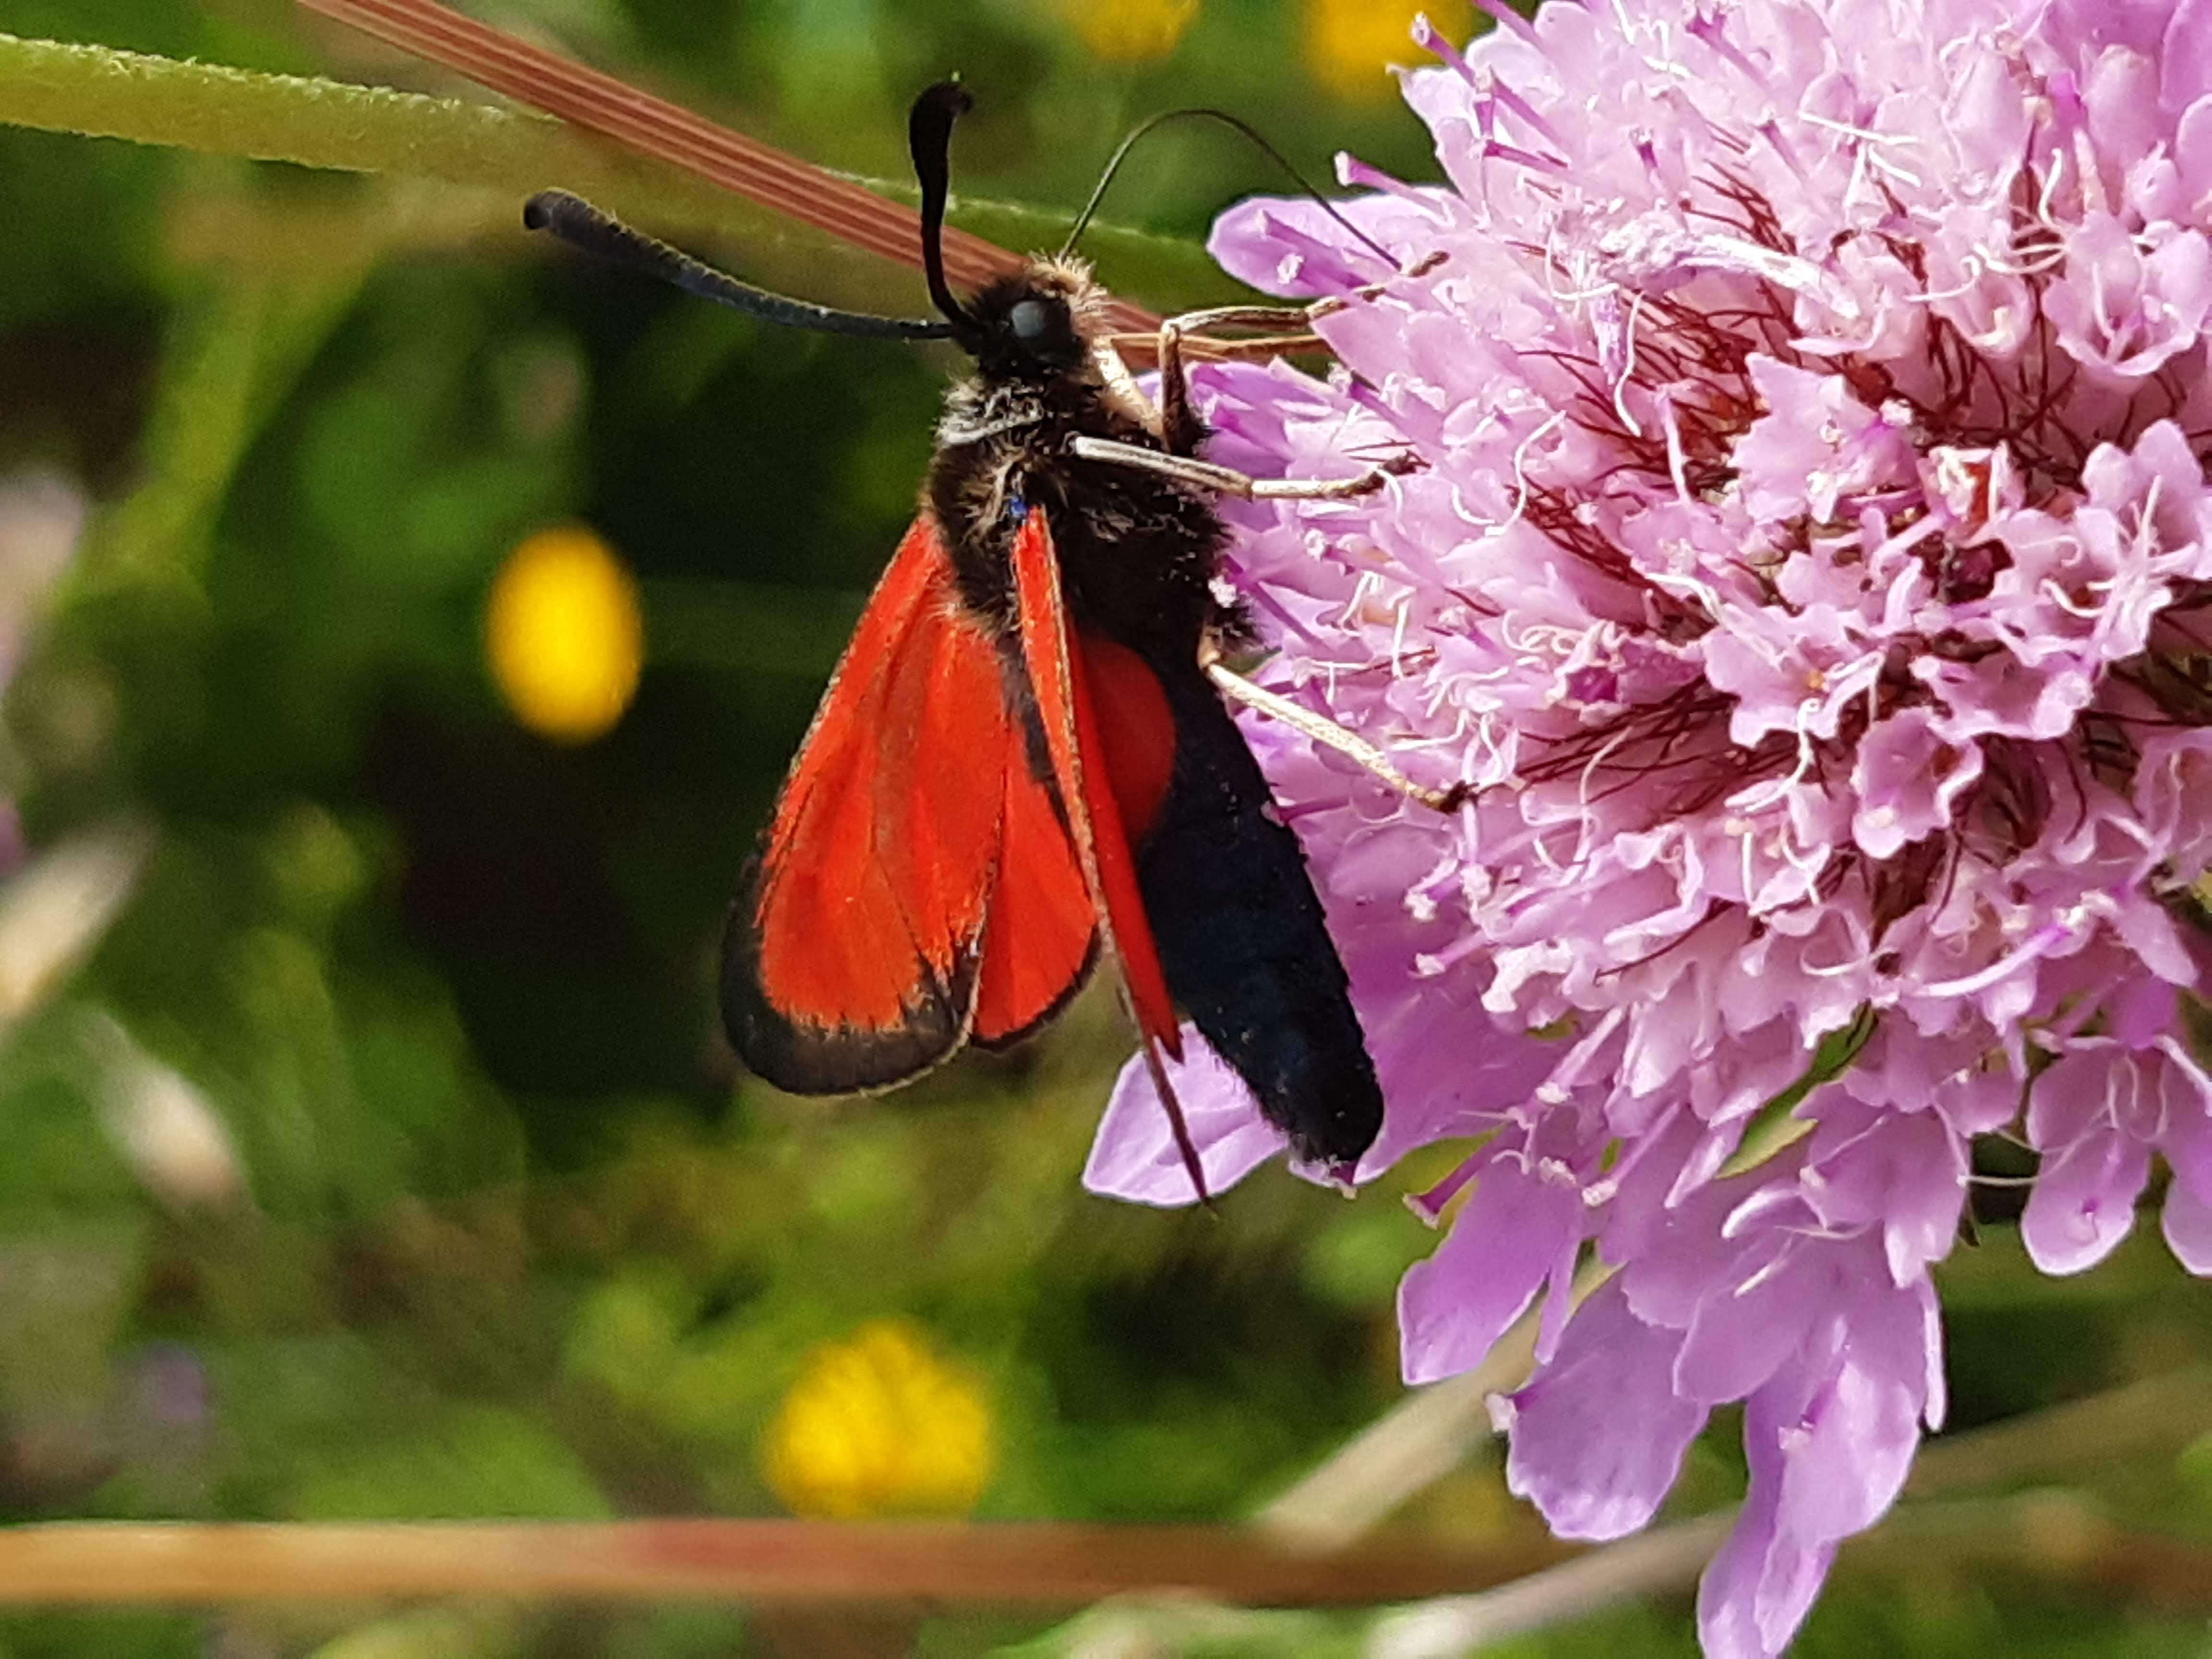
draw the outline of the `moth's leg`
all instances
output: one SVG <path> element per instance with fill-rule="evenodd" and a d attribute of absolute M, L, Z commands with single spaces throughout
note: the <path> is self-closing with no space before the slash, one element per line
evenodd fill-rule
<path fill-rule="evenodd" d="M 1165 328 L 1171 326 L 1182 337 L 1181 348 L 1188 356 L 1209 360 L 1264 359 L 1290 353 L 1328 350 L 1327 343 L 1314 330 L 1316 322 L 1353 305 L 1374 301 L 1389 291 L 1389 280 L 1312 301 L 1304 307 L 1238 305 L 1212 307 L 1180 314 L 1164 326 L 1162 338 L 1127 333 L 1112 337 L 1109 343 L 1117 349 L 1139 351 L 1164 349 Z M 1401 274 L 1410 278 L 1425 275 L 1448 258 L 1440 251 L 1426 256 Z M 1241 339 L 1223 337 L 1219 330 L 1273 331 L 1263 337 Z"/>
<path fill-rule="evenodd" d="M 1183 319 L 1173 318 L 1164 320 L 1158 337 L 1158 363 L 1159 380 L 1160 434 L 1169 456 L 1194 460 L 1206 431 L 1193 409 L 1182 357 Z"/>
<path fill-rule="evenodd" d="M 1244 339 L 1226 339 L 1213 336 L 1186 335 L 1184 346 L 1188 355 L 1203 361 L 1267 361 L 1289 355 L 1325 353 L 1330 349 L 1319 335 L 1308 332 L 1259 337 Z"/>
<path fill-rule="evenodd" d="M 1156 337 L 1123 335 L 1112 337 L 1116 348 L 1149 349 L 1154 353 L 1162 377 L 1161 406 L 1164 418 L 1170 404 L 1187 404 L 1186 388 L 1181 385 L 1182 361 L 1185 354 L 1205 360 L 1266 359 L 1291 352 L 1327 349 L 1324 343 L 1311 331 L 1310 322 L 1319 307 L 1275 307 L 1242 306 L 1215 307 L 1179 315 L 1164 321 Z M 1187 422 L 1179 430 L 1188 441 L 1181 446 L 1170 437 L 1171 453 L 1193 454 L 1204 433 L 1202 426 Z M 1224 328 L 1251 328 L 1275 331 L 1264 337 L 1241 339 L 1222 338 L 1213 331 Z M 1168 434 L 1177 434 L 1178 428 L 1163 420 Z"/>
<path fill-rule="evenodd" d="M 1224 306 L 1182 313 L 1170 320 L 1186 334 L 1202 334 L 1223 328 L 1253 329 L 1309 333 L 1310 322 L 1342 307 L 1340 301 L 1328 299 L 1306 307 Z"/>
<path fill-rule="evenodd" d="M 1216 307 L 1164 319 L 1155 338 L 1116 335 L 1108 343 L 1115 349 L 1150 347 L 1159 374 L 1157 428 L 1170 455 L 1194 457 L 1206 434 L 1205 427 L 1192 411 L 1183 364 L 1187 341 L 1193 355 L 1211 360 L 1272 357 L 1287 351 L 1318 349 L 1323 344 L 1310 329 L 1311 319 L 1334 304 L 1327 301 L 1317 306 L 1300 307 L 1243 306 Z M 1212 333 L 1220 329 L 1275 330 L 1272 337 L 1247 340 L 1224 339 Z"/>
<path fill-rule="evenodd" d="M 1237 470 L 1187 455 L 1164 453 L 1134 444 L 1079 434 L 1069 439 L 1069 452 L 1079 459 L 1121 465 L 1153 472 L 1201 489 L 1247 500 L 1328 501 L 1352 499 L 1380 489 L 1389 477 L 1401 475 L 1417 465 L 1410 456 L 1344 479 L 1257 479 Z"/>
<path fill-rule="evenodd" d="M 1161 428 L 1160 413 L 1131 374 L 1121 354 L 1121 346 L 1133 340 L 1150 345 L 1151 336 L 1118 336 L 1099 342 L 1092 349 L 1092 361 L 1109 392 L 1109 398 L 1119 402 L 1129 415 L 1149 431 L 1158 432 Z"/>
<path fill-rule="evenodd" d="M 1291 354 L 1328 352 L 1328 343 L 1310 330 L 1298 332 L 1237 339 L 1184 331 L 1180 339 L 1183 356 L 1201 361 L 1264 361 Z M 1117 351 L 1156 354 L 1159 349 L 1157 335 L 1116 334 L 1109 341 Z"/>
<path fill-rule="evenodd" d="M 1265 360 L 1291 353 L 1328 349 L 1326 343 L 1314 330 L 1316 321 L 1353 304 L 1373 300 L 1387 290 L 1388 283 L 1376 283 L 1346 295 L 1327 297 L 1302 307 L 1239 305 L 1211 307 L 1180 314 L 1164 321 L 1156 337 L 1119 334 L 1104 342 L 1109 350 L 1151 349 L 1161 375 L 1157 428 L 1170 454 L 1194 457 L 1206 432 L 1191 413 L 1182 363 L 1186 355 L 1210 361 Z M 1432 255 L 1406 274 L 1418 275 L 1433 267 L 1443 256 Z M 1225 337 L 1223 331 L 1261 331 L 1258 337 L 1239 338 Z"/>
<path fill-rule="evenodd" d="M 1317 321 L 1353 305 L 1373 301 L 1389 291 L 1389 281 L 1318 300 L 1303 307 L 1224 306 L 1183 313 L 1170 320 L 1182 336 L 1188 355 L 1209 360 L 1265 358 L 1291 353 L 1328 349 L 1327 343 L 1313 329 Z M 1418 262 L 1403 275 L 1417 277 L 1435 268 L 1446 257 L 1439 252 Z M 1155 345 L 1150 337 L 1134 335 L 1114 336 L 1112 343 L 1139 350 Z M 1267 337 L 1245 339 L 1222 337 L 1219 330 L 1273 331 Z"/>
<path fill-rule="evenodd" d="M 1392 763 L 1384 750 L 1328 717 L 1255 684 L 1216 660 L 1204 665 L 1209 678 L 1223 694 L 1272 718 L 1278 719 L 1305 736 L 1349 757 L 1371 775 L 1415 803 L 1444 814 L 1456 811 L 1474 793 L 1474 787 L 1463 781 L 1439 790 L 1409 779 Z"/>

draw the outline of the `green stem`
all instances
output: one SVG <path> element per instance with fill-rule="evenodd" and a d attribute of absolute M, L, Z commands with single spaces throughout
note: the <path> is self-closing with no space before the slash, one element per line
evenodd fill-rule
<path fill-rule="evenodd" d="M 172 313 L 170 340 L 149 413 L 145 449 L 161 463 L 149 468 L 137 488 L 100 517 L 65 589 L 76 593 L 160 580 L 197 589 L 211 548 L 216 520 L 246 453 L 264 422 L 343 316 L 362 279 L 365 258 L 306 279 L 295 274 L 289 281 L 244 280 L 216 283 L 179 303 Z"/>
<path fill-rule="evenodd" d="M 479 104 L 327 81 L 183 62 L 110 49 L 0 35 L 0 121 L 33 128 L 338 171 L 397 173 L 494 189 L 519 197 L 556 183 L 619 201 L 624 210 L 704 222 L 727 217 L 731 198 L 701 182 L 636 161 L 549 117 Z"/>
<path fill-rule="evenodd" d="M 491 189 L 517 198 L 555 184 L 592 197 L 616 211 L 665 227 L 784 236 L 784 222 L 676 168 L 635 157 L 550 117 L 471 102 L 308 78 L 187 63 L 106 48 L 0 35 L 0 123 L 330 170 L 406 175 Z M 1095 225 L 1085 239 L 1109 276 L 1153 303 L 1178 307 L 1220 298 L 1232 288 L 1194 244 L 1116 227 Z M 954 212 L 963 227 L 1014 247 L 1058 242 L 1066 216 L 1009 204 L 970 200 Z M 861 179 L 868 187 L 893 197 L 910 196 L 902 187 Z"/>

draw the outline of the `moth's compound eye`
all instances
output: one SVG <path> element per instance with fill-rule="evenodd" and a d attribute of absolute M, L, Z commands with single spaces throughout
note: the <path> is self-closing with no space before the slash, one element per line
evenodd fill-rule
<path fill-rule="evenodd" d="M 1051 326 L 1051 309 L 1046 303 L 1036 300 L 1024 300 L 1013 306 L 1007 314 L 1008 325 L 1015 337 L 1026 343 L 1034 343 L 1044 337 Z"/>

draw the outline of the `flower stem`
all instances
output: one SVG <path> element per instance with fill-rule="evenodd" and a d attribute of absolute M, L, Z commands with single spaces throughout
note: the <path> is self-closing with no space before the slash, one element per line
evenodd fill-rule
<path fill-rule="evenodd" d="M 854 1522 L 673 1518 L 599 1522 L 152 1523 L 77 1521 L 0 1528 L 0 1605 L 210 1604 L 264 1599 L 361 1601 L 405 1596 L 458 1595 L 653 1601 L 699 1598 L 800 1603 L 933 1600 L 1066 1607 L 1134 1589 L 1177 1588 L 1240 1601 L 1289 1606 L 1356 1605 L 1515 1578 L 1559 1559 L 1565 1548 L 1536 1539 L 1474 1552 L 1394 1543 L 1322 1559 L 1279 1549 L 1234 1528 L 1101 1526 L 1055 1523 Z"/>
<path fill-rule="evenodd" d="M 1299 1547 L 1342 1548 L 1370 1529 L 1416 1494 L 1461 1466 L 1476 1446 L 1488 1443 L 1495 1434 L 1487 1402 L 1492 1395 L 1510 1392 L 1526 1381 L 1533 1365 L 1542 1306 L 1540 1300 L 1504 1334 L 1480 1364 L 1460 1375 L 1416 1390 L 1255 1515 L 1252 1522 L 1262 1534 Z M 1593 1257 L 1578 1270 L 1571 1293 L 1577 1306 L 1610 1278 L 1613 1270 Z"/>
<path fill-rule="evenodd" d="M 550 118 L 484 105 L 327 81 L 182 62 L 103 47 L 0 36 L 0 120 L 22 126 L 338 171 L 398 173 L 497 189 L 518 198 L 555 182 L 605 198 L 628 213 L 653 213 L 696 224 L 729 218 L 733 204 L 723 193 L 666 169 L 635 162 Z"/>

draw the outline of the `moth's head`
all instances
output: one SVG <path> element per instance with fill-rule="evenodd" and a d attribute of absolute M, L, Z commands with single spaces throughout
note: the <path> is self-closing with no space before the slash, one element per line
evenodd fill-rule
<path fill-rule="evenodd" d="M 953 124 L 971 103 L 968 94 L 955 81 L 931 86 L 916 100 L 909 115 L 909 143 L 920 188 L 923 265 L 933 300 L 952 337 L 974 357 L 988 380 L 1047 380 L 1079 370 L 1092 357 L 1094 343 L 1103 337 L 1105 299 L 1084 263 L 1070 258 L 1032 258 L 1020 273 L 996 279 L 964 301 L 954 296 L 945 281 L 942 236 L 949 187 L 949 143 Z"/>
<path fill-rule="evenodd" d="M 1103 295 L 1081 262 L 1037 259 L 1018 275 L 994 281 L 966 301 L 964 326 L 957 327 L 955 338 L 975 356 L 982 373 L 993 380 L 1047 380 L 1080 370 L 1090 360 L 1103 326 Z"/>

